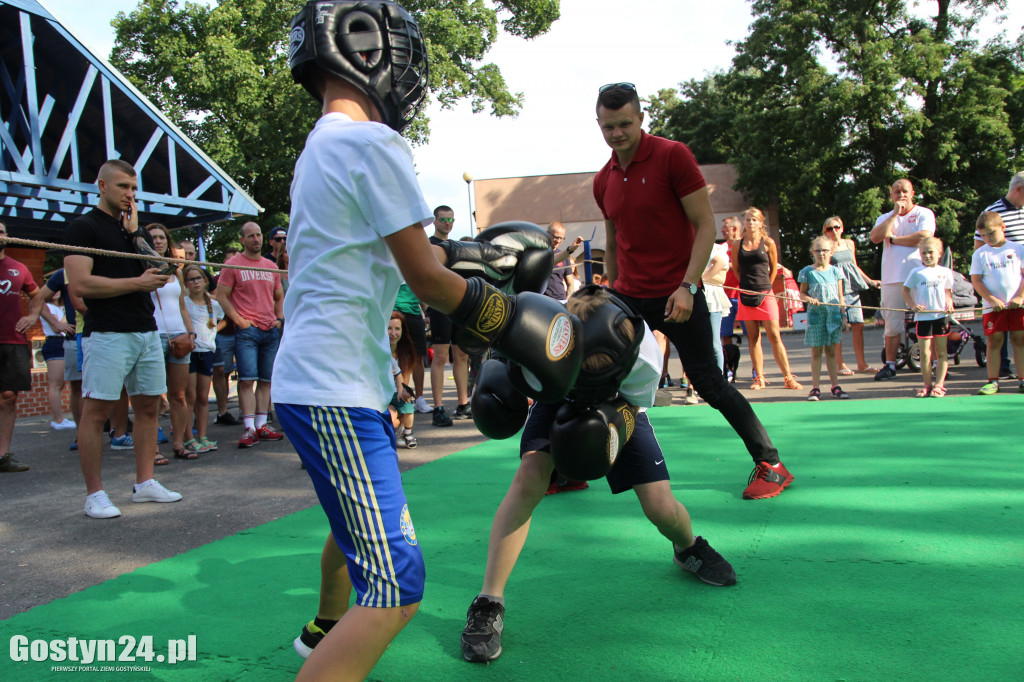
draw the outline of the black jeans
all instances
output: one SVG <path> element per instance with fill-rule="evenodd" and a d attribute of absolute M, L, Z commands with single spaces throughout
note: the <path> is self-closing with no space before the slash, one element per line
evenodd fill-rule
<path fill-rule="evenodd" d="M 755 462 L 764 461 L 774 465 L 779 461 L 778 452 L 771 442 L 767 432 L 748 402 L 733 385 L 727 382 L 714 356 L 710 319 L 703 290 L 695 294 L 693 310 L 689 319 L 684 323 L 667 322 L 663 319 L 668 297 L 643 299 L 619 295 L 643 316 L 649 327 L 663 333 L 676 348 L 684 370 L 692 386 L 706 402 L 720 412 L 740 437 Z"/>

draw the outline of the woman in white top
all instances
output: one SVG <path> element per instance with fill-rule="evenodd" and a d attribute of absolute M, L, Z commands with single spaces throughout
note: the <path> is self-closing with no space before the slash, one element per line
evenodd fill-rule
<path fill-rule="evenodd" d="M 180 270 L 163 287 L 151 293 L 155 309 L 154 316 L 163 345 L 167 379 L 167 395 L 170 408 L 173 453 L 176 458 L 187 459 L 197 459 L 198 453 L 194 448 L 185 448 L 183 443 L 188 421 L 188 405 L 186 399 L 186 391 L 188 383 L 190 357 L 175 358 L 170 350 L 169 339 L 184 334 L 190 334 L 194 340 L 196 335 L 186 309 L 182 274 Z M 171 237 L 166 227 L 156 222 L 145 227 L 150 232 L 157 255 L 174 256 L 170 251 Z M 165 459 L 158 457 L 156 463 L 166 463 Z"/>
<path fill-rule="evenodd" d="M 713 246 L 707 266 L 702 276 L 707 304 L 710 316 L 712 330 L 720 330 L 723 317 L 730 312 L 732 305 L 724 289 L 725 280 L 730 268 L 729 248 L 727 243 L 720 243 Z M 719 367 L 724 370 L 724 358 L 721 338 L 716 332 L 713 336 L 713 345 L 715 354 Z"/>

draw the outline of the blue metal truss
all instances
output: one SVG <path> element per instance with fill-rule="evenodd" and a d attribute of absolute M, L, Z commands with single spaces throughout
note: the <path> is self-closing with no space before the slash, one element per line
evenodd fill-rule
<path fill-rule="evenodd" d="M 105 160 L 118 157 L 132 164 L 138 173 L 139 189 L 137 196 L 141 221 L 158 221 L 171 228 L 223 221 L 240 216 L 255 216 L 263 209 L 114 68 L 91 52 L 36 0 L 0 0 L 0 220 L 15 229 L 14 236 L 59 241 L 67 222 L 92 209 L 97 204 L 96 172 Z"/>

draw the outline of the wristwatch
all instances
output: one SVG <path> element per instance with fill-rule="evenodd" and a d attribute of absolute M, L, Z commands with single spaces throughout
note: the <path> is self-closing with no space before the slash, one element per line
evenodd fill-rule
<path fill-rule="evenodd" d="M 889 235 L 888 240 L 890 244 L 890 245 L 894 245 L 893 237 Z"/>
<path fill-rule="evenodd" d="M 685 281 L 680 283 L 680 287 L 688 290 L 691 295 L 696 295 L 698 290 L 698 286 L 696 284 L 692 284 Z"/>

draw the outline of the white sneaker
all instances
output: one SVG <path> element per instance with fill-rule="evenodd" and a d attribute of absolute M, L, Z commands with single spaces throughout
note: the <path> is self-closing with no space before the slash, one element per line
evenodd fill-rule
<path fill-rule="evenodd" d="M 84 509 L 84 513 L 90 517 L 99 519 L 120 517 L 121 513 L 119 509 L 113 505 L 105 491 L 101 490 L 87 497 Z"/>
<path fill-rule="evenodd" d="M 180 493 L 169 491 L 154 479 L 150 484 L 141 489 L 135 490 L 132 495 L 132 501 L 137 503 L 142 502 L 155 502 L 166 503 L 179 501 L 183 498 Z"/>
<path fill-rule="evenodd" d="M 414 407 L 417 412 L 422 413 L 430 413 L 433 411 L 431 407 L 427 403 L 423 396 L 419 396 L 414 403 Z"/>
<path fill-rule="evenodd" d="M 76 428 L 76 423 L 66 418 L 61 422 L 57 422 L 51 421 L 50 424 L 51 429 L 56 430 L 68 430 Z"/>

